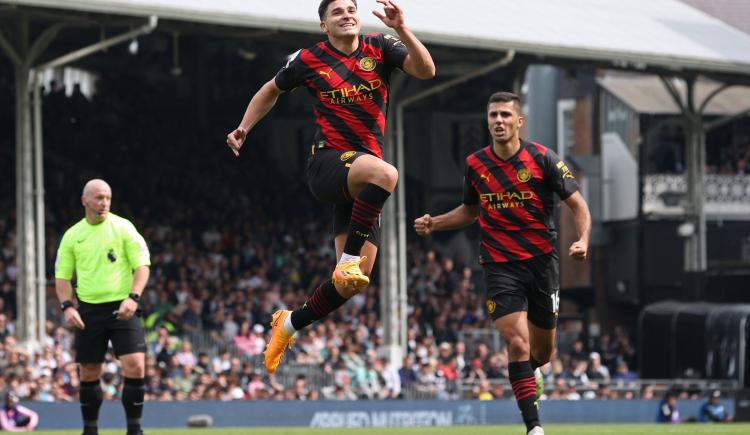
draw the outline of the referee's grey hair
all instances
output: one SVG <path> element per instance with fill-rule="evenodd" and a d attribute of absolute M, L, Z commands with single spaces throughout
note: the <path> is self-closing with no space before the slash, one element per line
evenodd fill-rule
<path fill-rule="evenodd" d="M 319 17 L 321 21 L 323 21 L 328 7 L 334 0 L 322 0 L 320 3 L 318 10 Z M 350 1 L 356 6 L 354 7 L 358 7 L 357 2 L 356 0 L 348 0 Z"/>

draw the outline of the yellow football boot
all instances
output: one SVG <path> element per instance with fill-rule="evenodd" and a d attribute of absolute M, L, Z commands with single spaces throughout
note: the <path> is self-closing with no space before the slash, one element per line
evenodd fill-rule
<path fill-rule="evenodd" d="M 270 340 L 264 352 L 264 363 L 267 370 L 271 374 L 275 373 L 286 349 L 292 346 L 294 341 L 293 336 L 286 332 L 283 326 L 286 318 L 292 313 L 288 310 L 277 310 L 272 316 L 272 320 L 271 324 L 272 330 Z"/>
<path fill-rule="evenodd" d="M 367 256 L 361 256 L 359 260 L 354 260 L 342 262 L 336 265 L 335 269 L 332 276 L 332 282 L 336 285 L 357 291 L 357 292 L 365 288 L 369 283 L 369 277 L 363 274 L 360 269 L 359 265 L 366 260 Z"/>

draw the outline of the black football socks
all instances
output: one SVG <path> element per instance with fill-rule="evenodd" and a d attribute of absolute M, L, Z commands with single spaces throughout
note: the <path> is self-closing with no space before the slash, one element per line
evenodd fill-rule
<path fill-rule="evenodd" d="M 145 388 L 145 383 L 144 378 L 124 378 L 124 384 L 122 392 L 122 403 L 125 410 L 127 422 L 127 434 L 139 434 L 141 431 L 140 419 L 141 420 L 144 402 Z"/>
<path fill-rule="evenodd" d="M 541 426 L 538 414 L 536 392 L 536 386 L 534 372 L 530 361 L 517 361 L 515 362 L 510 362 L 508 366 L 509 372 L 509 379 L 519 408 L 528 432 L 536 426 Z"/>
<path fill-rule="evenodd" d="M 303 329 L 314 322 L 323 318 L 343 305 L 347 300 L 338 293 L 331 280 L 325 282 L 316 288 L 313 294 L 302 307 L 292 312 L 290 316 L 292 327 L 296 330 Z"/>
<path fill-rule="evenodd" d="M 390 195 L 390 192 L 372 183 L 366 185 L 355 199 L 352 208 L 352 214 L 347 237 L 343 252 L 349 255 L 355 256 L 359 256 L 364 242 L 372 237 L 371 232 L 372 228 L 375 224 L 381 212 L 383 205 Z"/>
<path fill-rule="evenodd" d="M 100 380 L 94 381 L 80 381 L 79 398 L 84 427 L 84 434 L 98 434 L 98 417 L 103 398 L 103 393 L 101 387 Z"/>

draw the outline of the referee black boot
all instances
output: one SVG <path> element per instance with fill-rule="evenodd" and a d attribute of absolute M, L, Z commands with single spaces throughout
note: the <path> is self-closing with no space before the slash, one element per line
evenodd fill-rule
<path fill-rule="evenodd" d="M 128 435 L 144 435 L 143 431 L 141 430 L 137 430 L 139 431 L 129 431 L 125 434 Z"/>
<path fill-rule="evenodd" d="M 83 435 L 99 435 L 98 430 L 97 428 L 92 428 L 89 427 L 85 428 L 82 434 Z"/>

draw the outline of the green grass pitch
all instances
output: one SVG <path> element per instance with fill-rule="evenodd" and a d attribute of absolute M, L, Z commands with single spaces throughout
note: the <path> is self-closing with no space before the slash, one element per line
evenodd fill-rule
<path fill-rule="evenodd" d="M 146 435 L 292 435 L 312 434 L 349 435 L 443 435 L 524 435 L 525 431 L 523 425 L 502 425 L 500 426 L 466 426 L 407 428 L 358 428 L 336 429 L 286 428 L 240 428 L 148 429 L 144 430 Z M 545 424 L 545 435 L 597 435 L 601 434 L 624 435 L 701 434 L 721 435 L 726 434 L 750 434 L 750 424 L 706 424 L 693 423 L 677 425 L 641 425 L 595 424 L 578 425 L 566 424 Z M 40 435 L 80 435 L 80 430 L 67 431 L 38 431 L 33 433 Z M 125 431 L 121 430 L 101 430 L 100 435 L 123 435 Z"/>

